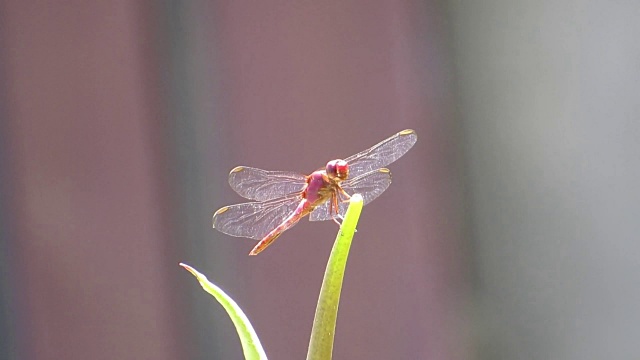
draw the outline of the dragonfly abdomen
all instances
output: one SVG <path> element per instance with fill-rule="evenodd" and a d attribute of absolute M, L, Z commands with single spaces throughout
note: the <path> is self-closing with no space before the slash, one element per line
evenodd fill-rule
<path fill-rule="evenodd" d="M 285 231 L 292 227 L 303 217 L 309 214 L 314 208 L 311 203 L 307 199 L 303 199 L 293 213 L 286 218 L 283 222 L 270 232 L 261 240 L 256 245 L 248 255 L 256 255 L 261 252 L 281 235 Z"/>

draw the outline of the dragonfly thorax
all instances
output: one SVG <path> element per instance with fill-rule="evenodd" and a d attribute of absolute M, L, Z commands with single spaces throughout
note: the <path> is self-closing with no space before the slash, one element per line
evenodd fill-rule
<path fill-rule="evenodd" d="M 307 199 L 313 206 L 315 206 L 323 202 L 330 196 L 331 192 L 330 181 L 322 171 L 316 171 L 310 175 L 307 179 L 307 185 L 303 193 L 303 197 Z"/>
<path fill-rule="evenodd" d="M 346 180 L 348 176 L 349 170 L 347 162 L 338 158 L 337 160 L 333 160 L 328 162 L 326 166 L 326 174 L 331 178 L 336 178 L 342 181 Z"/>

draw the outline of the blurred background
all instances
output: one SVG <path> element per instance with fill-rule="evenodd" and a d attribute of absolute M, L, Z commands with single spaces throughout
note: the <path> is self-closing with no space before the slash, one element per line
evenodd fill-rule
<path fill-rule="evenodd" d="M 634 1 L 295 1 L 179 1 L 39 2 L 4 0 L 0 2 L 0 357 L 4 359 L 242 359 L 240 343 L 225 312 L 178 263 L 192 264 L 229 293 L 247 313 L 271 359 L 304 359 L 324 268 L 337 228 L 332 222 L 312 223 L 304 220 L 258 257 L 246 256 L 255 242 L 225 235 L 211 229 L 211 214 L 222 206 L 243 201 L 227 184 L 227 172 L 236 165 L 310 173 L 332 159 L 349 156 L 405 128 L 415 129 L 420 137 L 416 146 L 393 166 L 394 182 L 384 195 L 364 209 L 353 245 L 340 304 L 334 352 L 335 359 L 640 359 L 640 190 L 640 42 L 640 5 Z"/>

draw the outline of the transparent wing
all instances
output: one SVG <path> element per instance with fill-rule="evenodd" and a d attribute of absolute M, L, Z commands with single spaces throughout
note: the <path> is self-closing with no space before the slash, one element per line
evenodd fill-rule
<path fill-rule="evenodd" d="M 295 172 L 275 171 L 268 171 L 250 167 L 239 166 L 231 170 L 229 177 L 229 184 L 238 194 L 250 200 L 265 201 L 282 197 L 293 193 L 300 192 L 304 189 L 306 182 L 306 176 Z"/>
<path fill-rule="evenodd" d="M 417 141 L 417 135 L 414 130 L 404 130 L 384 140 L 368 149 L 344 159 L 349 164 L 349 177 L 357 177 L 361 175 L 386 166 L 395 161 L 406 153 Z"/>
<path fill-rule="evenodd" d="M 382 194 L 389 186 L 391 182 L 391 174 L 389 170 L 385 168 L 381 168 L 359 176 L 355 178 L 347 180 L 340 185 L 350 196 L 357 193 L 363 195 L 364 205 L 368 204 Z M 330 212 L 331 201 L 328 201 L 318 207 L 310 214 L 309 221 L 319 221 L 330 220 L 333 218 Z M 341 196 L 339 204 L 339 214 L 344 216 L 349 202 L 343 202 L 344 198 Z"/>
<path fill-rule="evenodd" d="M 233 236 L 250 238 L 260 240 L 267 234 L 283 222 L 285 218 L 294 212 L 296 208 L 302 200 L 301 194 L 294 194 L 282 198 L 266 201 L 250 202 L 227 206 L 220 209 L 213 215 L 213 227 L 226 234 Z"/>

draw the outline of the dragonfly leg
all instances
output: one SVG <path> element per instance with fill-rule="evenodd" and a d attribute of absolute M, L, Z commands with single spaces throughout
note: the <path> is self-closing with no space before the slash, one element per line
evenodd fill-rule
<path fill-rule="evenodd" d="M 339 190 L 342 195 L 346 197 L 346 200 L 342 201 L 344 202 L 348 201 L 351 197 L 347 192 L 340 187 Z"/>
<path fill-rule="evenodd" d="M 332 212 L 337 215 L 339 215 L 339 196 L 337 193 L 333 193 L 331 201 L 332 201 L 330 212 Z"/>
<path fill-rule="evenodd" d="M 340 217 L 339 210 L 338 197 L 340 197 L 336 194 L 335 193 L 332 197 L 331 201 L 332 201 L 331 205 L 329 209 L 332 219 L 340 228 L 341 224 L 337 219 L 337 217 Z"/>
<path fill-rule="evenodd" d="M 338 214 L 334 216 L 333 215 L 332 220 L 341 227 L 342 223 L 340 222 L 341 221 L 344 221 L 344 217 L 342 215 Z M 355 232 L 357 232 L 357 229 L 355 229 Z M 339 221 L 338 221 L 339 218 L 341 220 Z"/>
<path fill-rule="evenodd" d="M 339 188 L 339 193 L 345 198 L 341 200 L 341 203 L 345 203 L 349 202 L 351 197 L 346 191 L 341 188 Z"/>

